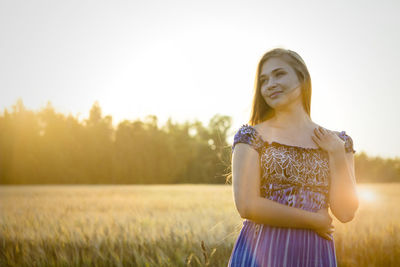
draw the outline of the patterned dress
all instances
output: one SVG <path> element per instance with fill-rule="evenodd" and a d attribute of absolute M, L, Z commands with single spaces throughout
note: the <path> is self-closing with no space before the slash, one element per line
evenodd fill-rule
<path fill-rule="evenodd" d="M 290 206 L 314 212 L 329 206 L 328 195 L 330 186 L 328 153 L 320 148 L 309 148 L 283 144 L 273 141 L 269 143 L 263 140 L 261 136 L 253 126 L 245 124 L 235 134 L 232 149 L 232 154 L 236 143 L 246 143 L 256 150 L 259 154 L 261 177 L 260 193 L 262 197 Z M 325 239 L 317 234 L 314 230 L 308 229 L 271 226 L 267 224 L 259 224 L 247 219 L 243 220 L 243 226 L 235 243 L 227 266 L 256 267 L 272 266 L 287 267 L 297 266 L 301 267 L 316 266 L 337 266 L 334 241 Z M 352 138 L 344 131 L 336 132 L 341 139 L 345 141 L 345 153 L 355 153 Z"/>

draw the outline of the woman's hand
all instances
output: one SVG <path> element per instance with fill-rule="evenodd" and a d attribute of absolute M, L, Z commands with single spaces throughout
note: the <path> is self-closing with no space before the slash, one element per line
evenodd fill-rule
<path fill-rule="evenodd" d="M 322 127 L 318 127 L 314 129 L 314 134 L 316 134 L 311 136 L 311 137 L 316 144 L 321 148 L 329 153 L 334 153 L 342 151 L 344 151 L 345 147 L 344 148 L 345 141 L 344 141 L 336 134 L 332 131 L 329 130 Z"/>
<path fill-rule="evenodd" d="M 317 216 L 313 229 L 319 235 L 324 238 L 328 240 L 333 240 L 333 238 L 332 234 L 334 231 L 334 226 L 332 223 L 332 219 L 328 212 L 328 208 L 322 208 L 316 212 Z"/>

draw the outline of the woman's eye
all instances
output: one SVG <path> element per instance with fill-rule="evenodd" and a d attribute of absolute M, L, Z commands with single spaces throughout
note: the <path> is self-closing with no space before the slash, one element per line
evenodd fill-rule
<path fill-rule="evenodd" d="M 277 76 L 283 75 L 284 73 L 285 72 L 281 72 L 277 73 Z"/>
<path fill-rule="evenodd" d="M 275 76 L 279 76 L 285 74 L 285 72 L 278 72 L 278 74 L 277 72 Z M 262 83 L 266 81 L 268 80 L 266 79 L 262 79 L 261 78 L 260 83 Z"/>
<path fill-rule="evenodd" d="M 286 73 L 284 72 L 279 72 L 275 75 L 278 76 L 280 76 Z M 268 80 L 266 79 L 261 79 L 260 82 L 262 84 L 266 81 Z"/>

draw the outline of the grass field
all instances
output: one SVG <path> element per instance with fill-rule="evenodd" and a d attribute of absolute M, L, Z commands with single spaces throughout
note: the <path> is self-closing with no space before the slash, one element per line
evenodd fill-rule
<path fill-rule="evenodd" d="M 232 188 L 228 185 L 164 185 L 116 186 L 103 185 L 71 186 L 0 186 L 0 266 L 226 266 L 235 241 L 242 226 L 242 220 L 235 209 L 232 197 Z M 363 184 L 358 186 L 361 200 L 359 211 L 355 219 L 347 224 L 343 224 L 336 220 L 334 235 L 339 266 L 400 266 L 400 184 Z"/>

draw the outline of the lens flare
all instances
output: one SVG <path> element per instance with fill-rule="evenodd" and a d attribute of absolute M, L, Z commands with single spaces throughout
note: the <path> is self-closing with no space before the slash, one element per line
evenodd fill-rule
<path fill-rule="evenodd" d="M 377 200 L 377 196 L 373 189 L 369 189 L 371 188 L 367 188 L 357 187 L 358 195 L 361 201 L 371 202 L 375 202 Z"/>

